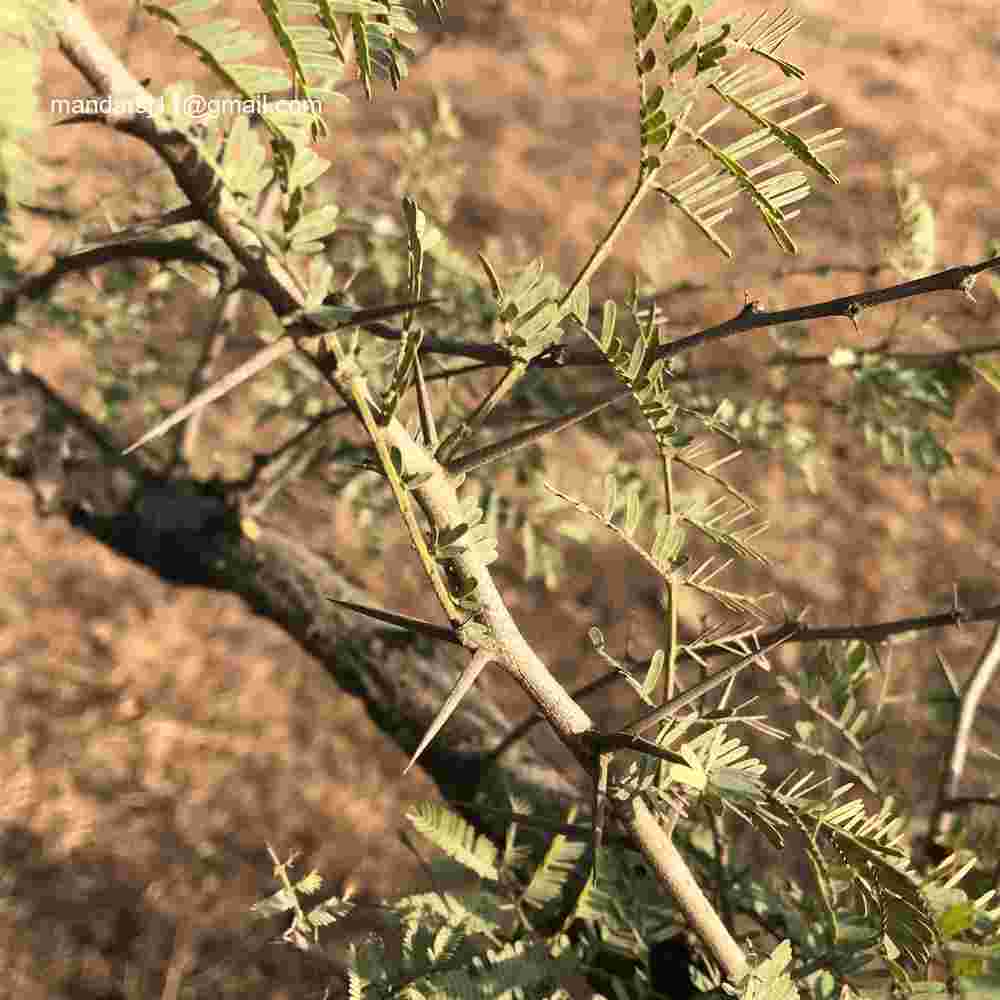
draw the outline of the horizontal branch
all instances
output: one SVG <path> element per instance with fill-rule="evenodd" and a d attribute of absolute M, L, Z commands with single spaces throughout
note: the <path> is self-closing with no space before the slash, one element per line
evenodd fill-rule
<path fill-rule="evenodd" d="M 650 360 L 675 357 L 709 342 L 760 329 L 826 317 L 844 317 L 856 321 L 866 309 L 939 291 L 960 291 L 970 297 L 975 277 L 983 271 L 1000 269 L 1000 257 L 993 257 L 977 263 L 950 268 L 915 280 L 783 310 L 765 311 L 750 299 L 737 315 L 721 324 L 695 332 L 659 347 Z M 499 366 L 510 365 L 510 354 L 501 347 L 428 336 L 421 345 L 421 353 L 425 355 L 436 353 L 473 358 L 482 362 Z M 563 348 L 533 360 L 532 367 L 560 368 L 601 366 L 607 362 L 601 352 L 588 348 Z M 364 328 L 375 335 L 388 339 L 399 339 L 401 332 L 381 324 L 368 324 Z M 646 310 L 657 298 L 653 296 L 644 301 Z M 913 355 L 918 364 L 924 355 Z M 946 359 L 950 352 L 942 352 Z M 794 363 L 794 359 L 782 359 Z"/>
<path fill-rule="evenodd" d="M 94 268 L 131 259 L 144 259 L 162 262 L 184 262 L 203 265 L 214 270 L 223 283 L 229 266 L 199 246 L 192 239 L 138 239 L 122 243 L 110 243 L 88 249 L 56 256 L 55 262 L 44 272 L 23 278 L 0 295 L 0 324 L 14 321 L 18 301 L 24 299 L 37 300 L 45 296 L 67 275 L 90 270 Z"/>
<path fill-rule="evenodd" d="M 662 345 L 650 355 L 649 364 L 656 359 L 675 357 L 703 344 L 760 329 L 824 317 L 846 317 L 856 321 L 866 308 L 942 290 L 960 290 L 971 297 L 972 281 L 983 271 L 1000 269 L 1000 256 L 974 264 L 958 266 L 909 282 L 774 312 L 763 310 L 751 299 L 734 318 Z M 19 299 L 37 300 L 50 292 L 64 276 L 131 259 L 146 259 L 167 262 L 177 261 L 201 264 L 216 271 L 221 281 L 229 266 L 190 239 L 131 239 L 59 256 L 53 265 L 41 274 L 26 277 L 0 295 L 0 323 L 12 321 Z M 428 334 L 422 339 L 420 354 L 473 359 L 485 367 L 508 367 L 512 355 L 502 346 Z M 892 353 L 891 359 L 912 367 L 931 367 L 971 356 L 999 352 L 1000 343 L 989 343 L 945 351 Z M 589 348 L 559 348 L 545 352 L 530 362 L 532 368 L 600 367 L 607 363 L 603 353 Z M 379 339 L 399 342 L 405 332 L 382 321 L 359 322 L 358 326 Z M 781 356 L 769 360 L 768 365 L 804 365 L 829 364 L 828 355 Z M 630 394 L 624 389 L 605 404 L 609 405 Z M 193 211 L 186 205 L 185 218 Z"/>
<path fill-rule="evenodd" d="M 673 357 L 707 343 L 763 328 L 827 317 L 842 317 L 851 319 L 855 324 L 864 310 L 880 305 L 915 297 L 937 291 L 959 291 L 971 298 L 971 290 L 976 276 L 984 271 L 1000 269 L 1000 255 L 975 264 L 955 267 L 918 279 L 875 290 L 861 292 L 814 304 L 776 311 L 762 310 L 757 302 L 748 299 L 743 309 L 733 318 L 717 325 L 660 346 L 653 354 L 655 359 Z"/>
<path fill-rule="evenodd" d="M 904 633 L 984 622 L 1000 622 L 1000 605 L 979 609 L 956 608 L 939 614 L 899 619 L 866 625 L 808 626 L 801 623 L 787 623 L 757 635 L 754 640 L 763 648 L 779 642 L 783 644 L 841 640 L 857 640 L 874 644 Z M 506 735 L 503 741 L 494 748 L 493 755 L 499 757 L 526 735 L 544 719 L 538 713 L 529 716 Z M 571 692 L 571 696 L 576 700 L 584 699 L 623 679 L 621 671 L 616 670 L 607 672 Z M 720 647 L 698 650 L 698 658 L 703 659 L 724 655 L 732 651 Z M 695 659 L 686 649 L 678 658 L 678 662 Z M 639 664 L 640 670 L 649 664 Z"/>

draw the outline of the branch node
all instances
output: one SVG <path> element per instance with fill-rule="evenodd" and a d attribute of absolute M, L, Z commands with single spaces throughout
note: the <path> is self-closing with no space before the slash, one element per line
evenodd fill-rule
<path fill-rule="evenodd" d="M 847 308 L 846 315 L 851 321 L 855 328 L 856 332 L 860 333 L 860 327 L 859 320 L 865 308 L 857 301 L 852 301 Z"/>

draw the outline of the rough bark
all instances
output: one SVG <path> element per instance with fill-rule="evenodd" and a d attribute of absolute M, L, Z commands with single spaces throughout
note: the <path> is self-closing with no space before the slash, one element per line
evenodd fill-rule
<path fill-rule="evenodd" d="M 184 478 L 162 479 L 133 456 L 123 457 L 118 446 L 89 417 L 62 399 L 41 379 L 26 370 L 15 371 L 0 360 L 0 472 L 24 483 L 34 494 L 40 515 L 67 517 L 77 528 L 178 586 L 197 585 L 237 594 L 258 614 L 276 623 L 310 653 L 342 690 L 362 700 L 372 721 L 407 753 L 412 753 L 455 679 L 459 667 L 447 651 L 337 607 L 327 597 L 367 604 L 372 600 L 327 559 L 286 533 L 262 526 L 253 541 L 241 529 L 239 513 L 224 484 L 207 484 Z M 460 804 L 473 798 L 484 781 L 500 779 L 512 791 L 531 790 L 562 801 L 579 793 L 526 739 L 518 742 L 493 766 L 488 754 L 512 727 L 502 713 L 477 691 L 473 689 L 420 761 L 447 799 Z"/>

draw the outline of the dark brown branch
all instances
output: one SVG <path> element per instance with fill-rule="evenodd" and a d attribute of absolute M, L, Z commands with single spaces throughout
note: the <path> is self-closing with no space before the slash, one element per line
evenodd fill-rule
<path fill-rule="evenodd" d="M 974 278 L 983 271 L 1000 269 L 1000 257 L 994 257 L 978 263 L 951 268 L 916 280 L 784 310 L 766 311 L 751 301 L 734 317 L 716 326 L 702 330 L 661 346 L 650 359 L 675 357 L 705 343 L 759 329 L 812 319 L 831 317 L 857 318 L 865 309 L 938 291 L 961 291 L 969 296 Z M 501 347 L 427 336 L 421 347 L 421 354 L 441 354 L 474 358 L 486 363 L 504 366 L 510 364 L 510 355 Z M 566 350 L 532 361 L 532 367 L 552 367 L 599 366 L 607 363 L 599 351 L 587 349 Z M 364 328 L 375 335 L 388 339 L 399 339 L 401 332 L 383 324 L 368 324 Z M 776 359 L 774 363 L 796 362 L 791 359 Z M 951 352 L 943 352 L 946 360 Z"/>
<path fill-rule="evenodd" d="M 57 257 L 54 264 L 43 273 L 26 277 L 0 295 L 0 323 L 13 321 L 18 301 L 22 299 L 37 300 L 47 295 L 64 276 L 131 259 L 147 259 L 166 263 L 177 261 L 200 264 L 215 270 L 221 282 L 225 279 L 227 265 L 189 239 L 159 240 L 147 239 L 108 244 Z"/>
<path fill-rule="evenodd" d="M 865 309 L 938 291 L 961 291 L 971 298 L 971 289 L 977 274 L 987 270 L 1000 269 L 1000 257 L 994 257 L 978 263 L 951 268 L 922 278 L 881 289 L 857 293 L 815 304 L 777 311 L 762 310 L 757 303 L 749 300 L 739 314 L 728 321 L 661 346 L 654 353 L 654 358 L 671 358 L 706 343 L 762 328 L 828 317 L 845 317 L 855 321 Z"/>
<path fill-rule="evenodd" d="M 339 609 L 327 599 L 331 596 L 360 605 L 372 600 L 334 565 L 292 537 L 263 525 L 253 543 L 240 530 L 240 513 L 226 493 L 192 480 L 159 478 L 133 456 L 122 457 L 119 444 L 86 415 L 62 399 L 44 381 L 26 370 L 14 372 L 0 359 L 0 473 L 23 482 L 43 500 L 45 513 L 66 516 L 76 527 L 171 583 L 209 587 L 241 596 L 256 613 L 275 622 L 316 659 L 339 687 L 362 700 L 375 724 L 409 754 L 413 752 L 457 674 L 459 663 L 438 652 L 432 660 L 417 653 L 410 637 Z M 472 801 L 479 783 L 492 777 L 482 748 L 495 744 L 511 724 L 475 689 L 464 700 L 443 732 L 422 757 L 422 765 L 448 798 Z M 502 778 L 517 787 L 539 791 L 565 803 L 578 791 L 528 743 L 522 751 L 501 762 Z"/>
<path fill-rule="evenodd" d="M 565 416 L 548 420 L 504 439 L 453 459 L 445 465 L 448 473 L 453 475 L 471 471 L 510 456 L 544 438 L 573 426 L 630 395 L 630 390 L 615 389 L 588 405 Z"/>

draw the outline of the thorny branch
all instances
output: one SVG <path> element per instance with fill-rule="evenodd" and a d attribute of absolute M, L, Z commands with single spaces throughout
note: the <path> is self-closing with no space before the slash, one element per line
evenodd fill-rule
<path fill-rule="evenodd" d="M 286 269 L 249 236 L 216 184 L 214 174 L 184 134 L 158 126 L 152 117 L 116 111 L 102 117 L 105 125 L 141 139 L 157 152 L 188 199 L 193 215 L 220 236 L 245 274 L 242 284 L 265 298 L 277 316 L 292 321 L 282 347 L 270 349 L 269 361 L 298 350 L 315 362 L 308 348 L 324 332 L 306 319 L 294 320 L 303 308 L 301 289 Z M 477 583 L 477 622 L 490 633 L 497 658 L 537 704 L 541 712 L 588 773 L 594 770 L 588 740 L 596 732 L 590 718 L 554 677 L 520 633 L 482 560 L 470 551 L 454 558 L 460 572 Z M 620 819 L 732 982 L 740 981 L 748 969 L 746 957 L 700 889 L 667 832 L 641 799 L 615 804 Z M 954 268 L 918 280 L 798 308 L 767 312 L 751 301 L 731 320 L 660 346 L 648 360 L 674 357 L 705 343 L 772 326 L 827 316 L 844 316 L 856 322 L 863 309 L 939 290 L 960 290 L 968 295 L 976 274 L 1000 266 L 998 257 L 974 265 Z M 60 48 L 100 94 L 115 95 L 115 108 L 149 106 L 149 97 L 89 23 L 77 3 L 67 3 L 59 32 Z M 395 419 L 380 429 L 387 447 L 397 450 L 407 471 L 421 484 L 412 489 L 434 526 L 445 531 L 461 523 L 462 511 L 452 479 Z M 972 613 L 958 609 L 942 615 L 850 629 L 811 629 L 803 625 L 780 626 L 785 642 L 848 637 L 877 642 L 899 631 L 985 620 L 1000 620 L 1000 607 Z M 94 256 L 56 264 L 50 272 L 7 294 L 0 306 L 0 320 L 11 318 L 18 298 L 35 296 L 69 271 L 106 262 L 97 251 Z M 512 358 L 501 348 L 426 337 L 422 352 L 470 357 L 485 363 L 509 366 Z M 539 361 L 539 366 L 604 365 L 600 352 L 569 351 L 552 353 Z M 338 369 L 325 372 L 352 412 L 357 411 L 358 373 Z M 355 323 L 377 335 L 396 340 L 401 333 L 364 314 Z M 101 249 L 120 257 L 142 255 L 136 241 Z M 197 250 L 199 261 L 213 267 L 218 263 Z M 175 243 L 170 253 L 185 250 Z"/>
<path fill-rule="evenodd" d="M 175 133 L 163 134 L 146 115 L 141 122 L 118 116 L 107 124 L 146 141 L 168 165 L 178 185 L 202 219 L 223 240 L 247 275 L 246 284 L 267 300 L 277 317 L 290 317 L 303 308 L 302 294 L 286 270 L 258 246 L 249 246 L 245 230 L 215 186 L 211 169 L 201 159 L 197 148 Z M 540 708 L 557 733 L 588 773 L 592 770 L 591 757 L 581 740 L 594 727 L 590 718 L 558 682 L 519 631 L 482 558 L 469 549 L 452 560 L 459 574 L 475 582 L 478 607 L 475 621 L 491 635 L 497 659 Z M 666 832 L 644 802 L 638 801 L 618 805 L 619 818 L 705 942 L 729 979 L 738 983 L 749 971 L 746 956 L 718 917 Z M 130 97 L 132 107 L 148 106 L 145 92 L 91 26 L 77 3 L 68 3 L 59 32 L 60 47 L 98 92 L 113 94 L 121 100 Z M 420 484 L 413 491 L 436 529 L 445 532 L 462 523 L 463 512 L 452 480 L 395 418 L 379 428 L 385 449 L 396 449 L 408 473 Z M 358 371 L 342 364 L 332 371 L 310 354 L 347 404 L 355 403 L 359 387 Z M 294 323 L 288 332 L 297 349 L 300 336 L 318 333 L 307 323 Z"/>
<path fill-rule="evenodd" d="M 939 614 L 906 618 L 865 625 L 810 626 L 800 622 L 786 623 L 772 630 L 759 633 L 755 640 L 763 649 L 779 641 L 787 644 L 842 640 L 856 640 L 873 644 L 907 633 L 989 621 L 1000 622 L 1000 605 L 978 609 L 966 609 L 958 607 Z M 610 671 L 571 692 L 571 697 L 578 701 L 591 696 L 623 678 L 619 671 Z M 530 732 L 543 718 L 534 713 L 511 731 L 493 751 L 493 756 L 497 757 Z M 725 650 L 714 648 L 697 651 L 700 658 L 721 656 Z M 682 651 L 679 660 L 694 660 L 689 652 Z"/>

